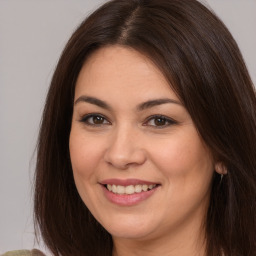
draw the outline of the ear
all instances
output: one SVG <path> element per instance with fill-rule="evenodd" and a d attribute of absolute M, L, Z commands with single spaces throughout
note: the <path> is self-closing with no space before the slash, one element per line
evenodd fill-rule
<path fill-rule="evenodd" d="M 217 162 L 215 165 L 215 171 L 221 175 L 226 175 L 227 173 L 227 169 L 225 165 L 221 162 Z"/>

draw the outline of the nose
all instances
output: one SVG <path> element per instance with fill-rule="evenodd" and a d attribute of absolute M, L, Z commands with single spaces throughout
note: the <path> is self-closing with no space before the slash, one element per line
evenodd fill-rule
<path fill-rule="evenodd" d="M 105 151 L 104 160 L 109 164 L 118 169 L 122 169 L 123 170 L 127 169 L 132 166 L 136 166 L 141 165 L 146 161 L 146 153 L 144 148 L 143 150 L 143 144 L 142 139 L 138 132 L 137 133 L 131 129 L 123 127 L 118 129 L 116 128 L 109 138 L 108 143 L 107 150 Z"/>

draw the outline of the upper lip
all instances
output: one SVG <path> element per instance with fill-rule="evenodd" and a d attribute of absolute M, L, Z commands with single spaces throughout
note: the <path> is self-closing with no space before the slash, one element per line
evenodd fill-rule
<path fill-rule="evenodd" d="M 105 185 L 109 184 L 112 185 L 119 185 L 123 186 L 134 185 L 142 185 L 146 184 L 144 185 L 158 184 L 158 183 L 150 181 L 148 181 L 137 179 L 118 179 L 112 178 L 114 179 L 106 179 L 101 181 L 100 184 Z"/>

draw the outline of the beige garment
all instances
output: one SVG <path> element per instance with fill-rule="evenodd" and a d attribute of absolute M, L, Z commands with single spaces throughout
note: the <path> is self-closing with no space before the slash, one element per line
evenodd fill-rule
<path fill-rule="evenodd" d="M 44 254 L 40 251 L 36 249 L 34 249 L 30 251 L 28 250 L 24 250 L 10 251 L 5 253 L 1 255 L 0 256 L 45 256 L 45 254 Z"/>

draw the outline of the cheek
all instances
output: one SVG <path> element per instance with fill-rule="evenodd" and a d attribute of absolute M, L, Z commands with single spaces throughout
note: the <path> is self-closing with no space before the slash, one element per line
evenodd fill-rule
<path fill-rule="evenodd" d="M 158 200 L 158 207 L 159 209 L 168 202 L 169 207 L 165 207 L 164 214 L 170 216 L 170 220 L 166 219 L 166 222 L 176 220 L 173 222 L 184 220 L 195 212 L 202 216 L 207 208 L 209 200 L 211 183 L 213 172 L 213 165 L 211 155 L 197 135 L 191 138 L 184 136 L 174 138 L 161 144 L 156 144 L 155 150 L 150 154 L 155 157 L 153 160 L 155 165 L 164 177 L 164 182 L 163 186 L 164 196 L 161 200 Z"/>
<path fill-rule="evenodd" d="M 99 151 L 102 147 L 98 145 L 97 140 L 91 136 L 85 136 L 83 132 L 79 131 L 77 133 L 75 128 L 71 130 L 69 144 L 70 155 L 73 173 L 75 183 L 79 194 L 81 198 L 88 208 L 94 209 L 93 201 L 99 201 L 95 197 L 95 193 L 92 191 L 98 186 L 97 173 L 98 167 L 100 160 L 101 155 L 101 151 Z"/>
<path fill-rule="evenodd" d="M 156 140 L 154 143 L 154 148 L 151 148 L 151 155 L 154 159 L 153 161 L 158 165 L 162 167 L 161 169 L 166 172 L 171 174 L 170 170 L 177 170 L 173 173 L 178 175 L 188 173 L 192 171 L 196 168 L 198 172 L 200 172 L 207 168 L 208 169 L 213 166 L 210 152 L 202 142 L 196 132 L 190 133 L 186 133 L 181 133 L 171 138 L 157 142 Z"/>
<path fill-rule="evenodd" d="M 96 143 L 95 144 L 96 140 L 93 139 L 88 136 L 82 136 L 84 135 L 75 131 L 71 130 L 70 137 L 69 145 L 71 162 L 73 171 L 75 177 L 79 177 L 83 178 L 87 180 L 90 179 L 90 178 L 96 169 L 98 164 L 100 160 L 101 154 L 100 150 L 102 147 Z"/>
<path fill-rule="evenodd" d="M 202 142 L 196 132 L 188 132 L 185 134 L 181 133 L 175 136 L 174 138 L 162 141 L 162 143 L 154 143 L 155 147 L 152 149 L 151 154 L 154 163 L 163 174 L 167 183 L 172 186 L 169 186 L 173 191 L 182 194 L 197 193 L 207 193 L 210 186 L 213 173 L 213 163 L 210 152 Z"/>

